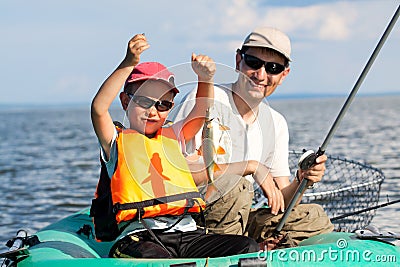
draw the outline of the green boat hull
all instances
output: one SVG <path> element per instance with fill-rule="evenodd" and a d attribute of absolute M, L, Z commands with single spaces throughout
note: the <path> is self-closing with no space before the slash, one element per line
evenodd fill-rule
<path fill-rule="evenodd" d="M 39 244 L 32 246 L 28 249 L 29 255 L 17 263 L 17 267 L 39 266 L 91 267 L 114 266 L 170 266 L 176 264 L 191 263 L 195 266 L 400 266 L 400 248 L 384 242 L 373 240 L 361 240 L 351 233 L 341 233 L 337 232 L 313 237 L 304 241 L 297 247 L 264 252 L 244 254 L 218 258 L 166 259 L 118 259 L 106 258 L 113 242 L 97 242 L 92 235 L 87 236 L 77 233 L 84 224 L 93 227 L 92 221 L 88 214 L 88 209 L 85 209 L 53 224 L 37 232 L 36 236 L 41 240 Z M 245 265 L 252 261 L 262 265 Z"/>

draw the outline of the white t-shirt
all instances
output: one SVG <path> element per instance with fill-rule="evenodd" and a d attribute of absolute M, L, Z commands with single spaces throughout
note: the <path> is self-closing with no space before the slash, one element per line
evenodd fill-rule
<path fill-rule="evenodd" d="M 214 104 L 211 110 L 211 118 L 215 121 L 215 125 L 219 124 L 229 127 L 229 130 L 222 130 L 217 127 L 213 127 L 214 131 L 214 143 L 218 143 L 225 151 L 225 154 L 217 155 L 216 162 L 221 163 L 238 162 L 248 160 L 256 160 L 270 168 L 273 177 L 286 176 L 290 176 L 290 171 L 288 161 L 288 152 L 289 134 L 287 124 L 285 118 L 279 113 L 270 107 L 266 101 L 260 102 L 258 114 L 255 121 L 251 124 L 246 124 L 239 113 L 233 100 L 231 88 L 233 84 L 214 85 Z M 174 121 L 179 121 L 186 117 L 194 106 L 196 92 L 192 91 L 184 98 L 182 103 L 178 106 L 179 110 L 172 113 L 170 119 Z M 194 140 L 189 141 L 186 146 L 187 152 L 192 153 L 201 146 L 201 131 L 199 131 Z M 254 180 L 250 177 L 245 177 L 252 181 Z"/>

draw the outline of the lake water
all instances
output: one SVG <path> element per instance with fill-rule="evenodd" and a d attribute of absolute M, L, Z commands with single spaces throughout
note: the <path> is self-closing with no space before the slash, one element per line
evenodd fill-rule
<path fill-rule="evenodd" d="M 30 234 L 47 225 L 90 205 L 97 182 L 99 169 L 98 159 L 99 155 L 96 138 L 91 128 L 89 106 L 84 108 L 9 109 L 0 109 L 0 133 L 1 137 L 0 152 L 0 251 L 4 250 L 2 245 L 20 229 L 27 229 Z M 391 200 L 399 199 L 400 173 L 400 96 L 387 96 L 383 97 L 357 97 L 350 108 L 336 134 L 329 145 L 326 153 L 364 162 L 383 170 L 386 177 L 381 190 L 381 196 L 389 195 Z M 297 150 L 307 148 L 316 150 L 322 143 L 346 98 L 327 98 L 325 99 L 307 99 L 271 100 L 270 104 L 287 118 L 291 135 L 290 149 Z M 396 204 L 378 210 L 372 222 L 383 230 L 390 230 L 400 233 L 398 222 L 400 218 L 400 204 Z M 123 114 L 115 111 L 116 119 L 123 120 Z"/>

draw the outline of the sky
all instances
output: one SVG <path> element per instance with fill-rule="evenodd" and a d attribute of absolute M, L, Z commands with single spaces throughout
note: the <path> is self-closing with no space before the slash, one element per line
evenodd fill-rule
<path fill-rule="evenodd" d="M 0 0 L 0 79 L 0 105 L 88 103 L 88 105 L 102 83 L 123 59 L 129 39 L 137 33 L 145 33 L 151 47 L 143 53 L 142 61 L 158 61 L 173 69 L 177 66 L 187 66 L 192 52 L 209 55 L 217 64 L 217 73 L 229 72 L 229 76 L 220 74 L 216 80 L 220 82 L 231 82 L 234 78 L 235 50 L 240 47 L 246 35 L 259 26 L 275 27 L 287 33 L 292 43 L 292 59 L 290 75 L 274 94 L 275 97 L 322 95 L 348 95 L 400 3 L 398 0 L 323 1 L 309 0 L 303 1 L 219 0 L 189 1 L 185 0 L 155 1 L 120 0 L 116 1 L 86 0 L 55 1 L 51 0 L 19 1 Z M 359 94 L 400 94 L 400 86 L 397 79 L 400 75 L 397 64 L 400 60 L 400 21 L 398 21 L 359 90 Z"/>

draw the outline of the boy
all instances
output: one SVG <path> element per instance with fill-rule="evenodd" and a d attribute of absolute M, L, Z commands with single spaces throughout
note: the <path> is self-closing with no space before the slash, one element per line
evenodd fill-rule
<path fill-rule="evenodd" d="M 101 147 L 102 157 L 106 164 L 111 183 L 112 196 L 114 205 L 118 210 L 116 218 L 122 231 L 121 237 L 109 252 L 114 257 L 170 258 L 175 257 L 216 257 L 257 251 L 258 245 L 254 240 L 242 236 L 205 234 L 204 230 L 198 229 L 190 213 L 199 213 L 204 206 L 181 152 L 179 145 L 192 138 L 203 125 L 205 113 L 213 97 L 213 78 L 215 71 L 215 64 L 209 57 L 192 55 L 192 67 L 198 76 L 198 90 L 196 96 L 196 105 L 184 121 L 170 127 L 162 127 L 173 104 L 173 98 L 179 92 L 173 81 L 173 74 L 162 65 L 153 61 L 139 64 L 141 53 L 150 47 L 144 35 L 138 33 L 129 42 L 126 56 L 117 68 L 105 81 L 92 101 L 91 114 L 93 126 Z M 118 95 L 129 121 L 129 129 L 116 129 L 108 110 L 123 84 L 125 90 Z"/>

